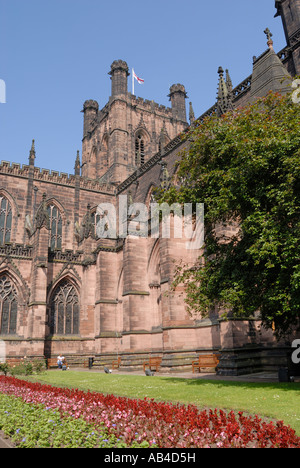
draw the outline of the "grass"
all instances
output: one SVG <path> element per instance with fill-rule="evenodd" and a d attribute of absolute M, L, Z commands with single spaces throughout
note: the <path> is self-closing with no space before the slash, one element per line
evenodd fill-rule
<path fill-rule="evenodd" d="M 59 412 L 47 409 L 40 405 L 26 404 L 20 400 L 0 393 L 0 427 L 2 431 L 10 437 L 11 441 L 16 444 L 19 448 L 76 448 L 80 447 L 91 448 L 107 448 L 116 443 L 116 439 L 107 435 L 104 427 L 96 430 L 93 426 L 80 419 L 75 419 L 72 417 L 67 417 L 61 418 Z"/>
<path fill-rule="evenodd" d="M 300 392 L 300 383 L 257 383 L 226 381 L 216 381 L 157 376 L 150 378 L 143 375 L 124 375 L 74 371 L 70 370 L 65 372 L 55 370 L 46 372 L 40 375 L 30 377 L 30 380 L 61 387 L 70 387 L 132 398 L 142 399 L 146 397 L 160 401 L 170 401 L 196 405 L 201 408 L 215 408 L 240 411 L 250 414 L 257 414 L 263 417 L 284 421 L 285 425 L 290 425 L 300 437 L 300 406 L 299 402 Z"/>

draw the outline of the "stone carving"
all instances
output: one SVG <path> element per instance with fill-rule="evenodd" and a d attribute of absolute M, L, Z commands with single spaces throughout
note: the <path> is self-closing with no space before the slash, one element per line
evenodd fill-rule
<path fill-rule="evenodd" d="M 50 229 L 50 221 L 47 207 L 46 198 L 46 193 L 43 193 L 43 199 L 41 204 L 39 208 L 38 209 L 35 219 L 36 229 L 41 229 L 44 225 L 49 231 Z"/>

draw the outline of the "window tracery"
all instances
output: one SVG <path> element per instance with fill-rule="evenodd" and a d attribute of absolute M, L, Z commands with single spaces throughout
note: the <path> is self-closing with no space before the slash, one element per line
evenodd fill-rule
<path fill-rule="evenodd" d="M 62 219 L 61 214 L 59 210 L 54 204 L 50 204 L 47 208 L 48 213 L 49 217 L 50 232 L 49 241 L 49 247 L 52 251 L 55 249 L 61 249 L 62 247 Z"/>
<path fill-rule="evenodd" d="M 0 245 L 5 243 L 10 242 L 11 238 L 12 216 L 12 211 L 11 206 L 9 202 L 6 197 L 0 195 Z"/>
<path fill-rule="evenodd" d="M 135 143 L 135 164 L 136 166 L 140 166 L 144 164 L 145 162 L 145 142 L 143 137 L 141 133 L 140 133 L 136 136 Z"/>
<path fill-rule="evenodd" d="M 0 278 L 0 335 L 10 335 L 16 333 L 17 315 L 18 305 L 17 296 L 17 292 L 13 284 L 10 279 L 7 275 L 2 275 Z"/>
<path fill-rule="evenodd" d="M 68 281 L 63 281 L 55 289 L 51 299 L 50 310 L 50 334 L 53 335 L 57 334 L 62 335 L 79 334 L 79 302 L 78 295 L 74 286 Z"/>

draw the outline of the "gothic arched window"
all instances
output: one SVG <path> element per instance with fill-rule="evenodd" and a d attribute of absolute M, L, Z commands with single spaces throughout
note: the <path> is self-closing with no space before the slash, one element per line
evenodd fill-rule
<path fill-rule="evenodd" d="M 62 218 L 59 210 L 54 204 L 50 204 L 47 209 L 48 211 L 50 226 L 49 248 L 52 250 L 57 249 L 61 249 L 62 247 Z"/>
<path fill-rule="evenodd" d="M 53 335 L 57 334 L 62 335 L 79 334 L 79 302 L 78 295 L 74 286 L 68 281 L 64 281 L 58 285 L 52 294 L 50 308 L 50 334 Z"/>
<path fill-rule="evenodd" d="M 145 162 L 145 142 L 142 134 L 140 133 L 136 136 L 135 143 L 135 164 L 136 166 L 140 166 L 144 164 Z"/>
<path fill-rule="evenodd" d="M 17 293 L 15 288 L 13 284 L 7 275 L 2 275 L 0 278 L 0 335 L 10 335 L 16 333 L 17 313 L 18 306 L 17 297 Z"/>
<path fill-rule="evenodd" d="M 4 196 L 0 195 L 0 245 L 10 241 L 11 237 L 12 213 L 11 206 L 9 202 Z"/>

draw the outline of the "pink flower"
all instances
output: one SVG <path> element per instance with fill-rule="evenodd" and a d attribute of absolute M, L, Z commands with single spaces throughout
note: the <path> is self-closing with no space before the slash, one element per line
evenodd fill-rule
<path fill-rule="evenodd" d="M 300 438 L 296 436 L 295 431 L 279 422 L 275 424 L 262 422 L 258 416 L 251 417 L 245 416 L 241 412 L 237 415 L 232 412 L 227 413 L 217 410 L 201 411 L 195 406 L 174 405 L 167 403 L 159 403 L 152 400 L 139 400 L 123 398 L 118 398 L 112 395 L 103 395 L 98 393 L 84 392 L 76 389 L 58 388 L 24 381 L 11 377 L 0 376 L 0 392 L 22 398 L 26 402 L 43 405 L 47 408 L 57 409 L 63 417 L 66 413 L 76 418 L 82 418 L 96 426 L 105 425 L 109 434 L 113 434 L 117 437 L 123 439 L 129 446 L 135 439 L 139 442 L 148 441 L 150 445 L 155 445 L 160 448 L 187 447 L 197 448 L 226 447 L 263 447 L 300 448 Z"/>

